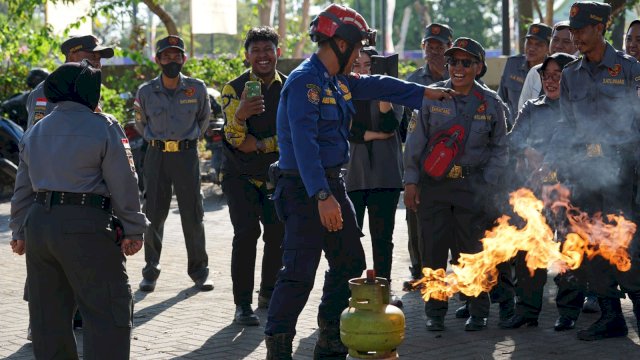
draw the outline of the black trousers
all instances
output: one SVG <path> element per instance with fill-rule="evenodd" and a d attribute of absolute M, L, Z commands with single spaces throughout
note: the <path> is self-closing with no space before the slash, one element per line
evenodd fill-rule
<path fill-rule="evenodd" d="M 295 328 L 298 318 L 306 303 L 314 284 L 316 272 L 323 252 L 328 263 L 328 269 L 325 273 L 322 298 L 318 310 L 318 318 L 331 322 L 338 322 L 342 311 L 348 306 L 350 293 L 348 283 L 350 279 L 362 276 L 362 272 L 365 268 L 365 256 L 360 239 L 361 233 L 358 227 L 353 206 L 346 193 L 343 179 L 327 178 L 331 192 L 340 205 L 343 219 L 343 227 L 341 231 L 330 232 L 323 227 L 320 220 L 317 199 L 308 196 L 302 180 L 298 178 L 282 177 L 278 182 L 274 196 L 276 208 L 279 217 L 285 224 L 285 237 L 283 243 L 283 266 L 279 273 L 268 311 L 268 318 L 264 334 L 271 335 L 281 333 L 295 334 Z"/>
<path fill-rule="evenodd" d="M 422 254 L 424 251 L 423 247 L 424 245 L 420 237 L 421 232 L 419 227 L 420 225 L 418 218 L 417 213 L 407 209 L 406 216 L 408 235 L 408 248 L 411 265 L 411 276 L 417 278 L 422 276 L 421 272 L 423 265 L 422 266 L 423 261 Z"/>
<path fill-rule="evenodd" d="M 204 213 L 200 179 L 199 161 L 196 147 L 177 152 L 165 152 L 155 147 L 150 146 L 146 151 L 144 172 L 145 178 L 145 196 L 144 211 L 151 224 L 145 234 L 145 255 L 146 265 L 142 272 L 145 278 L 151 280 L 157 279 L 160 273 L 160 258 L 162 247 L 164 224 L 169 211 L 172 194 L 172 186 L 176 194 L 187 251 L 188 261 L 187 272 L 192 279 L 196 280 L 208 275 L 208 258 L 205 246 L 205 236 L 203 222 Z"/>
<path fill-rule="evenodd" d="M 231 259 L 231 273 L 233 285 L 234 304 L 251 304 L 253 291 L 257 241 L 261 234 L 261 222 L 264 229 L 263 239 L 264 247 L 260 288 L 260 295 L 270 298 L 273 291 L 277 275 L 282 263 L 282 243 L 284 235 L 284 224 L 279 221 L 276 214 L 274 205 L 264 185 L 259 188 L 251 182 L 247 178 L 225 174 L 222 183 L 223 190 L 226 196 L 231 220 L 234 230 Z"/>
<path fill-rule="evenodd" d="M 628 220 L 637 221 L 633 211 L 635 172 L 636 161 L 629 154 L 621 153 L 595 158 L 585 158 L 583 166 L 573 168 L 569 179 L 573 185 L 572 203 L 590 215 L 600 211 L 604 214 L 621 214 Z M 589 291 L 600 297 L 619 298 L 630 292 L 635 293 L 640 291 L 640 240 L 637 230 L 628 250 L 631 258 L 631 269 L 623 273 L 599 255 L 589 261 L 585 260 L 582 266 L 586 273 Z M 608 174 L 596 176 L 590 173 L 589 169 L 606 169 Z"/>
<path fill-rule="evenodd" d="M 377 276 L 390 280 L 392 264 L 393 246 L 393 233 L 395 225 L 395 215 L 398 203 L 400 193 L 400 189 L 368 189 L 348 192 L 348 195 L 353 204 L 360 229 L 362 230 L 364 220 L 365 210 L 368 210 L 369 228 L 372 242 L 373 262 L 373 266 Z"/>
<path fill-rule="evenodd" d="M 49 208 L 40 204 L 33 204 L 26 218 L 25 233 L 30 317 L 34 354 L 37 359 L 78 359 L 72 324 L 76 303 L 83 315 L 83 345 L 84 359 L 129 359 L 133 304 L 132 296 L 125 265 L 126 261 L 119 247 L 115 243 L 115 234 L 111 226 L 111 216 L 105 211 L 90 207 L 66 205 L 55 205 Z"/>
<path fill-rule="evenodd" d="M 482 204 L 484 200 L 481 196 L 482 190 L 480 178 L 481 173 L 471 177 L 453 180 L 431 181 L 421 185 L 420 203 L 418 209 L 418 215 L 422 232 L 422 239 L 425 245 L 424 266 L 434 269 L 442 268 L 446 269 L 449 250 L 454 257 L 455 252 L 473 254 L 482 250 L 481 238 L 485 229 L 486 215 Z M 468 298 L 470 315 L 488 318 L 490 301 L 487 293 L 483 293 L 476 297 Z M 430 317 L 446 315 L 449 302 L 431 299 L 425 303 L 425 314 Z"/>

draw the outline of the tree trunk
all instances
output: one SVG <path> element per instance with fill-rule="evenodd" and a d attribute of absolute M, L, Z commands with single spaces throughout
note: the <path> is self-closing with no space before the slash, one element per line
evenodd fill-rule
<path fill-rule="evenodd" d="M 293 58 L 302 58 L 303 54 L 302 53 L 304 46 L 308 38 L 307 34 L 310 21 L 309 16 L 310 4 L 310 0 L 304 0 L 302 7 L 302 19 L 300 23 L 299 32 L 300 34 L 304 34 L 298 42 L 296 43 L 293 55 Z"/>
<path fill-rule="evenodd" d="M 393 33 L 393 21 L 396 4 L 396 0 L 386 0 L 386 10 L 385 33 L 385 42 L 384 40 L 385 48 L 382 50 L 387 53 L 394 53 L 394 47 L 392 35 Z"/>
<path fill-rule="evenodd" d="M 258 8 L 260 23 L 261 26 L 272 26 L 272 12 L 274 3 L 273 0 L 261 0 L 258 4 Z"/>
<path fill-rule="evenodd" d="M 278 3 L 278 32 L 279 36 L 282 41 L 281 43 L 283 43 L 286 38 L 287 29 L 286 10 L 286 1 L 284 0 L 279 0 Z"/>
<path fill-rule="evenodd" d="M 517 0 L 517 7 L 518 5 L 517 12 L 518 16 L 516 17 L 517 21 L 517 24 L 519 31 L 518 35 L 519 53 L 522 53 L 524 50 L 524 35 L 526 34 L 528 27 L 532 22 L 533 14 L 532 0 Z"/>
<path fill-rule="evenodd" d="M 627 0 L 607 0 L 606 2 L 610 4 L 612 8 L 612 12 L 609 31 L 611 32 L 612 45 L 617 49 L 623 49 L 623 40 L 625 36 L 626 30 L 624 27 L 625 25 L 625 13 Z"/>
<path fill-rule="evenodd" d="M 406 6 L 403 12 L 403 16 L 400 29 L 400 37 L 399 42 L 397 48 L 398 53 L 403 54 L 405 49 L 406 37 L 408 30 L 410 20 L 411 16 L 411 6 Z"/>
<path fill-rule="evenodd" d="M 416 1 L 415 0 L 414 5 L 415 10 L 418 15 L 422 25 L 421 30 L 423 30 L 426 26 L 432 22 L 428 9 L 421 1 Z"/>
<path fill-rule="evenodd" d="M 550 26 L 554 26 L 553 16 L 554 18 L 554 0 L 546 0 L 546 12 L 545 23 Z"/>
<path fill-rule="evenodd" d="M 155 0 L 141 0 L 154 14 L 158 16 L 165 26 L 169 35 L 179 35 L 177 27 L 175 22 L 172 16 L 164 10 L 164 8 L 156 3 Z"/>

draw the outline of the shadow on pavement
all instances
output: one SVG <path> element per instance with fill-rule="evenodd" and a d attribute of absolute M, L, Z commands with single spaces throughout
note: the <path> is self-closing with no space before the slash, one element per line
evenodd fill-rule
<path fill-rule="evenodd" d="M 5 359 L 9 360 L 13 360 L 20 359 L 20 360 L 33 358 L 33 347 L 31 343 L 30 342 L 25 344 L 19 349 L 14 353 L 5 358 Z"/>
<path fill-rule="evenodd" d="M 199 348 L 189 353 L 183 355 L 178 358 L 188 358 L 191 356 L 199 357 L 203 355 L 214 360 L 216 352 L 223 352 L 225 348 L 233 351 L 233 356 L 239 359 L 243 359 L 252 354 L 259 346 L 263 340 L 263 335 L 264 328 L 261 326 L 243 326 L 232 323 L 221 329 L 212 336 Z"/>
<path fill-rule="evenodd" d="M 144 308 L 138 311 L 134 312 L 133 318 L 134 326 L 140 326 L 152 319 L 152 318 L 180 302 L 199 292 L 199 290 L 194 287 L 182 290 L 174 296 L 159 303 Z M 147 293 L 137 290 L 134 294 L 134 309 L 135 307 L 135 303 L 145 298 Z"/>

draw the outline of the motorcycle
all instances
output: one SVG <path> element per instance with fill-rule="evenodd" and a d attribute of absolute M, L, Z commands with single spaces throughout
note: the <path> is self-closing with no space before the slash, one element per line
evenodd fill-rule
<path fill-rule="evenodd" d="M 7 199 L 13 194 L 19 161 L 19 143 L 24 133 L 22 128 L 12 121 L 0 116 L 0 199 Z"/>
<path fill-rule="evenodd" d="M 138 131 L 135 126 L 135 121 L 131 120 L 126 123 L 123 127 L 126 136 L 129 142 L 131 149 L 138 178 L 138 187 L 141 194 L 144 190 L 143 165 L 146 151 L 148 144 L 141 135 Z"/>
<path fill-rule="evenodd" d="M 224 132 L 223 128 L 224 124 L 224 120 L 221 107 L 215 98 L 220 96 L 220 92 L 212 88 L 207 88 L 211 106 L 211 114 L 212 114 L 209 125 L 204 136 L 206 143 L 205 147 L 212 152 L 211 160 L 210 173 L 203 175 L 203 180 L 207 180 L 212 182 L 217 185 L 221 185 L 221 173 L 220 171 L 223 160 L 223 143 Z"/>

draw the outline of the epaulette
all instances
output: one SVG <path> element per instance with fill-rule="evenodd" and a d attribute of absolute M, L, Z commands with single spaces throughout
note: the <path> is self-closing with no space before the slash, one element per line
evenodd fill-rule
<path fill-rule="evenodd" d="M 563 67 L 566 68 L 569 66 L 571 66 L 577 63 L 581 60 L 582 60 L 583 56 L 580 56 L 578 57 L 574 60 L 568 63 Z"/>
<path fill-rule="evenodd" d="M 93 113 L 96 115 L 105 120 L 108 125 L 110 125 L 114 123 L 118 123 L 118 121 L 113 115 L 106 113 Z"/>
<path fill-rule="evenodd" d="M 190 82 L 194 83 L 201 84 L 206 87 L 206 85 L 204 81 L 199 79 L 190 77 L 184 76 L 184 81 L 186 82 Z"/>
<path fill-rule="evenodd" d="M 626 60 L 634 62 L 638 60 L 632 56 L 629 55 L 623 51 L 619 50 L 616 50 L 616 54 L 620 56 Z"/>

